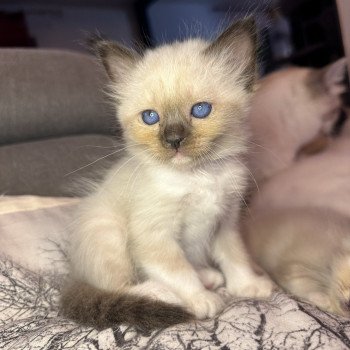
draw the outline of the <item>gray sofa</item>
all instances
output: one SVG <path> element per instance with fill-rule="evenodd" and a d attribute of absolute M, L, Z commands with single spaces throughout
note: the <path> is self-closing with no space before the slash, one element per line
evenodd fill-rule
<path fill-rule="evenodd" d="M 74 194 L 73 185 L 77 177 L 88 177 L 102 167 L 103 159 L 78 171 L 74 171 L 112 152 L 113 136 L 119 133 L 112 105 L 107 100 L 104 90 L 107 77 L 92 56 L 65 51 L 21 49 L 1 49 L 0 54 L 0 180 L 0 193 L 9 195 L 30 194 L 49 196 L 69 196 Z"/>

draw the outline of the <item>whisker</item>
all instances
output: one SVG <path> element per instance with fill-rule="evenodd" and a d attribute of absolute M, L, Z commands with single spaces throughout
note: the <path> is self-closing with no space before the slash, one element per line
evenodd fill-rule
<path fill-rule="evenodd" d="M 233 157 L 234 161 L 238 162 L 240 165 L 246 169 L 249 175 L 253 181 L 258 192 L 260 192 L 260 189 L 258 184 L 253 174 L 247 165 L 243 163 L 243 162 L 239 160 L 239 158 L 233 155 Z M 225 150 L 226 149 L 222 146 L 216 143 L 214 144 L 216 145 L 214 146 L 219 147 Z"/>
<path fill-rule="evenodd" d="M 234 178 L 233 174 L 229 173 L 229 178 L 233 187 L 234 187 L 235 192 L 237 193 L 241 200 L 244 204 L 246 208 L 249 215 L 251 216 L 251 213 L 247 203 L 244 197 L 239 189 L 239 187 L 235 177 Z M 228 165 L 224 161 L 213 149 L 209 149 L 208 156 L 210 155 L 212 158 L 212 155 L 218 157 L 216 160 L 221 168 L 222 169 L 227 169 Z"/>
<path fill-rule="evenodd" d="M 255 142 L 251 141 L 248 140 L 247 142 L 256 146 L 259 147 L 265 151 L 266 151 L 270 154 L 279 162 L 284 165 L 286 165 L 284 161 L 274 152 L 270 149 L 263 146 L 262 145 Z"/>
<path fill-rule="evenodd" d="M 88 164 L 85 165 L 79 168 L 64 175 L 65 176 L 67 176 L 79 171 L 92 165 L 98 162 L 99 161 L 109 157 L 120 152 L 121 152 L 130 147 L 131 146 L 127 146 L 123 148 L 108 154 L 97 159 Z"/>
<path fill-rule="evenodd" d="M 143 154 L 149 150 L 144 150 L 137 153 L 130 157 L 120 166 L 118 168 L 106 181 L 104 185 L 106 186 L 110 184 L 111 181 L 113 181 L 113 179 L 124 166 L 125 166 L 132 160 L 141 154 Z"/>

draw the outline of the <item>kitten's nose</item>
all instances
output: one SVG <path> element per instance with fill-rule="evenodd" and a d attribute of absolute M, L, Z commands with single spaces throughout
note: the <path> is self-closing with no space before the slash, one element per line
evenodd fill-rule
<path fill-rule="evenodd" d="M 183 124 L 173 124 L 168 126 L 167 126 L 164 131 L 164 138 L 167 144 L 169 144 L 172 148 L 177 150 L 180 146 L 182 141 L 185 139 L 188 134 L 188 132 L 186 128 Z"/>
<path fill-rule="evenodd" d="M 181 142 L 185 139 L 184 138 L 175 136 L 174 138 L 166 138 L 166 141 L 169 145 L 170 143 L 171 148 L 173 148 L 177 150 L 180 146 Z"/>

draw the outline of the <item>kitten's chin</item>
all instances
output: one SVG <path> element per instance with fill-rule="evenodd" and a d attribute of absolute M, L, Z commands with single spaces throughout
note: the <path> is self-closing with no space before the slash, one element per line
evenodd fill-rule
<path fill-rule="evenodd" d="M 192 160 L 189 156 L 187 156 L 180 152 L 176 152 L 176 154 L 170 159 L 171 163 L 177 166 L 181 166 L 189 164 L 193 161 Z"/>

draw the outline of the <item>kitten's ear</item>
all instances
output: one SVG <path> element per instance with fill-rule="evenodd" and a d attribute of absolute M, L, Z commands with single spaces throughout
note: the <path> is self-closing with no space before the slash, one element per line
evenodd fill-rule
<path fill-rule="evenodd" d="M 100 58 L 103 64 L 110 79 L 114 82 L 118 82 L 133 68 L 136 63 L 140 58 L 140 54 L 135 51 L 115 42 L 107 40 L 99 34 L 96 34 L 89 37 L 87 43 L 90 48 L 95 54 L 96 56 Z"/>
<path fill-rule="evenodd" d="M 337 95 L 345 91 L 345 85 L 347 70 L 347 58 L 341 58 L 325 67 L 323 74 L 323 83 L 327 91 L 333 95 Z"/>
<path fill-rule="evenodd" d="M 245 86 L 248 90 L 252 90 L 256 78 L 257 68 L 257 33 L 255 21 L 251 16 L 249 18 L 237 21 L 231 25 L 221 34 L 206 48 L 205 53 L 206 54 L 224 58 L 226 64 L 231 68 L 240 72 L 242 80 Z"/>
<path fill-rule="evenodd" d="M 320 69 L 310 69 L 310 72 L 307 77 L 306 85 L 310 92 L 315 96 L 321 96 L 325 94 L 333 95 L 334 96 L 339 95 L 346 90 L 347 58 L 342 58 Z"/>

